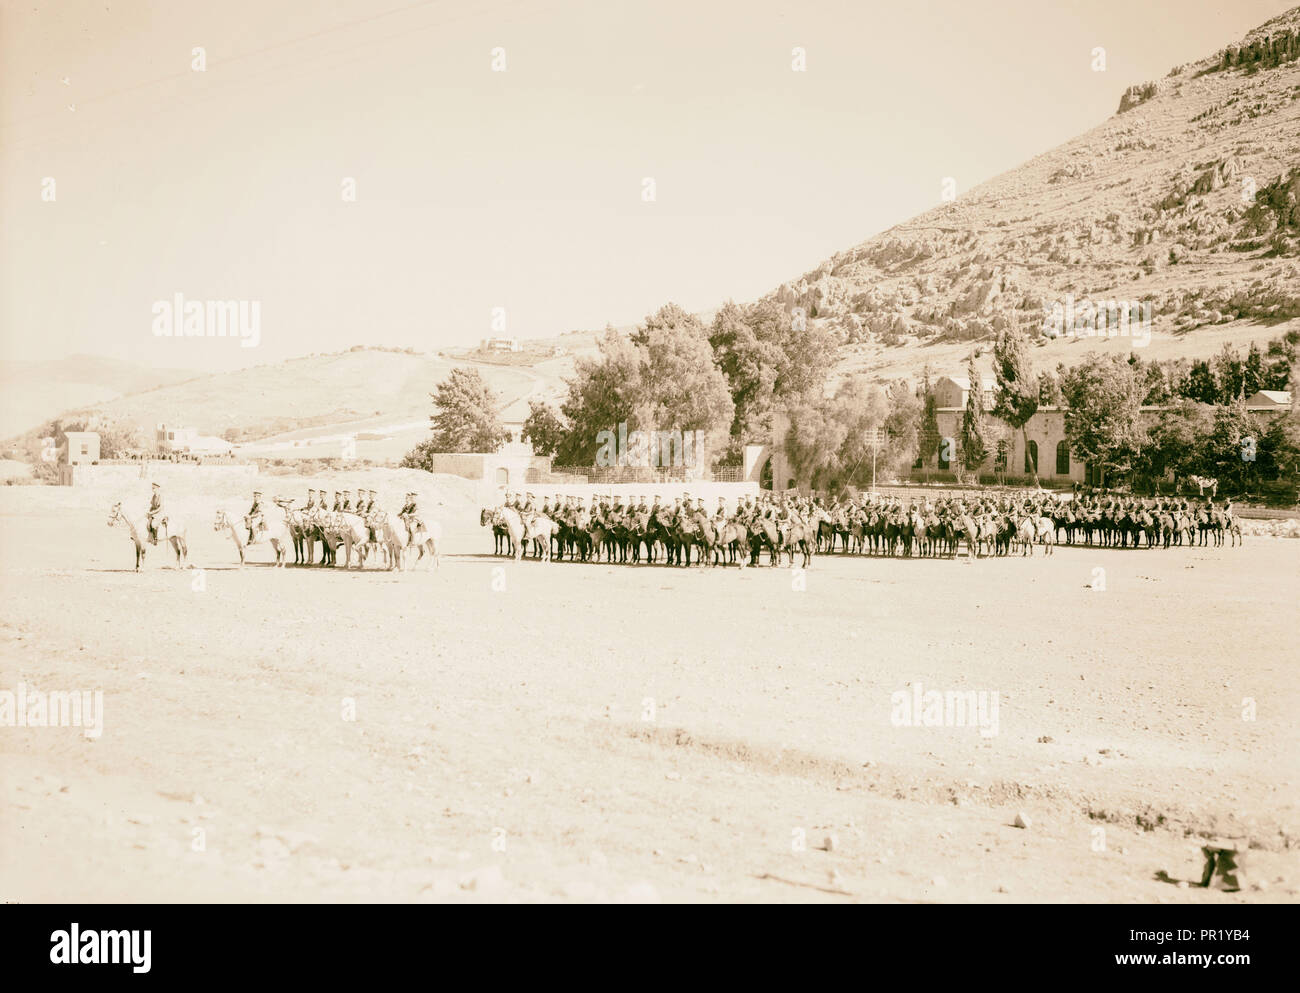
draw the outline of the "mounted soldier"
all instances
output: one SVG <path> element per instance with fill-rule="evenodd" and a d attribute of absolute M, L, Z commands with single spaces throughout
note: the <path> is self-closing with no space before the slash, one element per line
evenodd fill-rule
<path fill-rule="evenodd" d="M 420 517 L 417 494 L 411 491 L 407 496 L 407 501 L 399 514 L 399 518 L 403 520 L 412 535 L 417 533 L 425 527 Z"/>
<path fill-rule="evenodd" d="M 260 528 L 265 529 L 261 504 L 262 492 L 254 491 L 252 504 L 245 517 L 245 523 L 248 529 L 248 536 L 247 543 L 252 544 L 256 537 L 256 531 Z"/>
<path fill-rule="evenodd" d="M 147 521 L 148 539 L 152 545 L 157 545 L 158 524 L 166 522 L 161 484 L 153 482 L 151 500 L 147 514 Z"/>

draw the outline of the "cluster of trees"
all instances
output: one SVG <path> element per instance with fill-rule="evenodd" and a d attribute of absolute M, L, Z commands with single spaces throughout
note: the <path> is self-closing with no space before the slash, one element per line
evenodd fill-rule
<path fill-rule="evenodd" d="M 1267 350 L 1262 350 L 1252 341 L 1244 357 L 1228 342 L 1214 359 L 1189 361 L 1182 359 L 1143 363 L 1135 352 L 1130 361 L 1144 385 L 1143 403 L 1150 405 L 1165 404 L 1185 399 L 1205 404 L 1230 404 L 1242 397 L 1248 397 L 1261 390 L 1289 390 L 1300 344 L 1300 331 L 1290 331 L 1268 343 Z"/>
<path fill-rule="evenodd" d="M 16 446 L 25 460 L 34 464 L 37 477 L 52 480 L 55 475 L 54 462 L 49 456 L 65 447 L 67 432 L 94 431 L 100 435 L 100 459 L 105 460 L 120 458 L 145 447 L 144 440 L 137 425 L 93 415 L 54 419 L 22 437 Z M 45 439 L 53 439 L 49 444 Z"/>
<path fill-rule="evenodd" d="M 780 413 L 819 401 L 836 352 L 831 336 L 769 300 L 746 306 L 726 303 L 707 324 L 673 303 L 663 306 L 627 337 L 607 328 L 595 358 L 579 360 L 560 407 L 534 401 L 523 434 L 537 453 L 551 456 L 561 465 L 592 465 L 601 446 L 600 434 L 626 424 L 628 432 L 701 432 L 696 458 L 706 464 L 739 465 L 746 441 L 769 436 Z"/>
<path fill-rule="evenodd" d="M 995 469 L 1005 472 L 1011 432 L 1020 431 L 1027 451 L 1026 424 L 1042 406 L 1063 406 L 1066 437 L 1073 458 L 1099 468 L 1108 480 L 1136 477 L 1151 484 L 1171 473 L 1176 479 L 1197 476 L 1217 478 L 1236 491 L 1295 476 L 1300 466 L 1300 415 L 1260 416 L 1246 410 L 1245 399 L 1261 389 L 1287 390 L 1293 381 L 1300 333 L 1290 332 L 1270 343 L 1265 352 L 1252 342 L 1244 358 L 1229 344 L 1212 360 L 1143 361 L 1136 352 L 1126 357 L 1093 355 L 1076 365 L 1034 375 L 1028 360 L 1028 339 L 1012 330 L 998 336 L 992 353 L 996 384 L 992 409 L 987 412 L 972 356 L 967 375 L 975 387 L 969 392 L 960 430 L 944 460 L 975 473 L 992 454 Z M 936 454 L 938 433 L 934 400 L 927 380 L 922 387 L 922 416 L 917 454 L 927 460 Z M 1164 408 L 1152 416 L 1140 416 L 1144 405 Z"/>
<path fill-rule="evenodd" d="M 1177 479 L 1195 475 L 1215 478 L 1235 491 L 1249 491 L 1267 482 L 1294 478 L 1300 470 L 1300 414 L 1293 403 L 1290 413 L 1273 416 L 1253 415 L 1245 406 L 1246 391 L 1239 385 L 1230 399 L 1208 403 L 1180 393 L 1164 400 L 1154 418 L 1140 419 L 1137 412 L 1147 402 L 1149 382 L 1140 364 L 1114 356 L 1103 358 L 1095 356 L 1063 373 L 1060 386 L 1068 409 L 1065 419 L 1066 436 L 1074 456 L 1101 468 L 1110 479 L 1131 476 L 1155 481 L 1170 473 Z"/>
<path fill-rule="evenodd" d="M 109 420 L 94 416 L 75 416 L 68 418 L 59 418 L 48 422 L 35 431 L 24 436 L 22 444 L 31 461 L 41 461 L 47 437 L 53 439 L 52 447 L 58 449 L 65 445 L 67 432 L 97 432 L 100 437 L 100 459 L 117 459 L 144 447 L 144 440 L 137 426 L 121 421 Z"/>
<path fill-rule="evenodd" d="M 1288 389 L 1292 380 L 1300 334 L 1292 331 L 1261 349 L 1253 343 L 1243 357 L 1228 345 L 1211 361 L 1143 361 L 1140 356 L 1093 355 L 1073 367 L 1058 366 L 1054 373 L 1033 371 L 1028 336 L 1012 328 L 999 334 L 992 349 L 995 389 L 987 406 L 973 355 L 968 365 L 971 388 L 957 439 L 940 438 L 930 376 L 916 386 L 905 380 L 875 385 L 862 376 L 849 377 L 830 395 L 825 388 L 836 353 L 831 337 L 769 300 L 744 307 L 729 302 L 707 323 L 672 303 L 661 308 L 628 336 L 608 327 L 593 358 L 579 360 L 559 406 L 534 400 L 522 434 L 535 451 L 562 465 L 593 466 L 607 432 L 700 432 L 696 457 L 704 464 L 739 464 L 745 442 L 778 436 L 797 478 L 820 490 L 869 485 L 876 476 L 895 476 L 917 460 L 930 461 L 944 445 L 943 461 L 975 474 L 990 461 L 1003 473 L 1017 432 L 1028 450 L 1026 425 L 1043 406 L 1065 407 L 1065 431 L 1073 459 L 1098 467 L 1107 479 L 1212 476 L 1240 489 L 1300 472 L 1300 415 L 1257 417 L 1245 409 L 1244 399 L 1260 389 Z M 434 392 L 433 436 L 406 456 L 403 466 L 429 468 L 432 453 L 495 451 L 505 438 L 493 393 L 474 369 L 458 369 Z M 1143 406 L 1162 406 L 1159 414 L 1141 416 Z"/>

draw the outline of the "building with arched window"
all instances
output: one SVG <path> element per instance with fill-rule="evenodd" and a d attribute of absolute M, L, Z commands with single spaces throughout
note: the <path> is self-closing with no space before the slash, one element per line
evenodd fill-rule
<path fill-rule="evenodd" d="M 1099 485 L 1103 477 L 1099 467 L 1090 467 L 1071 451 L 1065 428 L 1066 407 L 1042 405 L 1022 428 L 1009 430 L 1001 447 L 993 447 L 982 471 L 991 474 L 1002 469 L 998 462 L 1005 455 L 1010 470 L 1028 477 L 1036 474 L 1044 482 L 1078 482 Z M 962 419 L 971 384 L 965 376 L 950 376 L 935 380 L 936 420 L 939 431 L 939 451 L 917 469 L 951 471 L 955 467 L 942 457 L 958 450 Z M 1293 395 L 1283 391 L 1261 391 L 1246 399 L 1247 410 L 1254 415 L 1278 415 L 1291 410 Z M 995 382 L 986 377 L 980 384 L 986 413 L 991 409 L 996 389 Z M 1141 424 L 1152 424 L 1164 408 L 1157 406 L 1143 406 L 1138 415 Z M 1048 453 L 1049 459 L 1045 465 L 1039 453 Z"/>

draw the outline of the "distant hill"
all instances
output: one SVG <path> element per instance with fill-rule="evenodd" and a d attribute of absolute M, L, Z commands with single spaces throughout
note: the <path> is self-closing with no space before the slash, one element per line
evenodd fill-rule
<path fill-rule="evenodd" d="M 377 430 L 395 424 L 426 422 L 432 410 L 431 392 L 457 366 L 474 366 L 500 398 L 502 410 L 526 408 L 528 398 L 553 396 L 572 367 L 572 356 L 553 357 L 536 368 L 483 364 L 400 350 L 360 347 L 341 353 L 309 356 L 283 362 L 193 378 L 152 389 L 50 411 L 68 416 L 92 415 L 136 425 L 146 432 L 158 423 L 195 428 L 200 434 L 248 440 L 306 440 L 329 433 L 331 427 L 344 426 L 348 430 Z"/>
<path fill-rule="evenodd" d="M 120 360 L 98 356 L 74 355 L 62 359 L 36 361 L 0 360 L 0 437 L 7 437 L 28 430 L 68 409 L 92 405 L 205 375 L 197 370 L 151 368 Z"/>
<path fill-rule="evenodd" d="M 1279 324 L 1300 319 L 1300 22 L 1299 6 L 1258 27 L 1242 40 L 1196 62 L 1173 68 L 1165 79 L 1128 88 L 1114 117 L 1081 136 L 840 254 L 768 295 L 834 330 L 846 347 L 841 368 L 886 365 L 916 370 L 925 361 L 951 366 L 970 346 L 1011 325 L 1038 331 L 1048 306 L 1065 298 L 1151 302 L 1154 319 L 1153 351 L 1188 355 L 1217 350 L 1224 337 L 1273 337 Z M 1039 360 L 1085 351 L 1076 341 L 1053 344 Z"/>
<path fill-rule="evenodd" d="M 834 257 L 768 295 L 833 330 L 842 344 L 836 374 L 862 373 L 877 378 L 915 377 L 926 364 L 938 372 L 964 371 L 966 354 L 1008 326 L 1038 331 L 1048 307 L 1067 298 L 1150 302 L 1155 325 L 1144 358 L 1202 357 L 1218 351 L 1224 342 L 1267 341 L 1300 324 L 1300 19 L 1297 6 L 1202 60 L 1173 68 L 1164 79 L 1128 87 L 1113 117 L 1081 136 Z M 458 364 L 478 367 L 511 420 L 525 415 L 529 399 L 557 397 L 578 358 L 594 353 L 598 332 L 576 333 L 522 342 L 525 352 L 493 356 L 469 348 L 431 355 L 368 347 L 213 375 L 150 369 L 84 356 L 48 363 L 0 362 L 0 438 L 27 430 L 60 413 L 90 412 L 148 427 L 160 422 L 195 428 L 203 434 L 262 440 L 265 453 L 360 431 L 385 459 L 420 437 L 431 406 L 429 394 Z M 1072 363 L 1094 348 L 1128 349 L 1126 339 L 1041 339 L 1033 357 L 1040 367 Z"/>

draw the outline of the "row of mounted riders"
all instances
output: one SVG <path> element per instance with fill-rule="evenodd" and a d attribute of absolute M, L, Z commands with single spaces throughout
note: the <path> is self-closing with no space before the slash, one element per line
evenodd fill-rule
<path fill-rule="evenodd" d="M 849 553 L 882 556 L 955 557 L 964 545 L 968 556 L 1032 555 L 1039 544 L 1049 556 L 1057 543 L 1120 548 L 1222 546 L 1227 535 L 1234 546 L 1241 543 L 1241 528 L 1229 509 L 1210 505 L 1173 508 L 1120 504 L 1090 507 L 1055 501 L 983 501 L 969 508 L 961 501 L 940 500 L 933 506 L 886 504 L 837 504 L 827 508 L 815 502 L 798 511 L 772 505 L 743 507 L 733 516 L 691 508 L 586 509 L 565 507 L 549 514 L 508 506 L 483 509 L 479 524 L 493 527 L 495 552 L 520 559 L 530 552 L 541 560 L 560 560 L 689 565 L 745 564 L 756 565 L 765 549 L 773 566 L 785 555 L 792 566 L 797 554 L 806 569 L 813 554 Z"/>
<path fill-rule="evenodd" d="M 234 517 L 218 509 L 213 530 L 228 530 L 238 549 L 241 563 L 245 560 L 244 547 L 250 542 L 265 540 L 273 547 L 278 566 L 285 566 L 289 547 L 293 548 L 294 564 L 334 566 L 340 549 L 345 553 L 345 568 L 351 568 L 353 550 L 357 550 L 357 567 L 361 569 L 372 555 L 388 569 L 408 568 L 412 565 L 410 553 L 414 552 L 416 565 L 427 556 L 431 565 L 439 564 L 441 528 L 437 522 L 421 520 L 410 502 L 397 515 L 376 507 L 335 510 L 322 506 L 293 509 L 291 500 L 274 500 L 283 513 L 269 522 L 265 514 L 249 514 L 239 519 L 246 536 L 235 523 Z M 321 542 L 321 560 L 315 561 L 315 544 Z"/>
<path fill-rule="evenodd" d="M 974 555 L 1033 554 L 1035 545 L 1041 545 L 1049 555 L 1056 544 L 1127 548 L 1222 545 L 1227 535 L 1235 546 L 1241 542 L 1241 529 L 1229 508 L 1202 507 L 1170 508 L 1118 503 L 1088 506 L 1053 500 L 1027 501 L 983 501 L 968 509 L 961 501 L 940 500 L 934 507 L 849 505 L 813 509 L 819 524 L 818 551 L 834 552 L 839 544 L 843 552 L 878 555 L 955 556 L 962 541 Z"/>
<path fill-rule="evenodd" d="M 407 569 L 428 557 L 430 565 L 439 565 L 442 531 L 437 521 L 424 521 L 409 503 L 395 515 L 379 508 L 335 512 L 323 506 L 294 509 L 291 500 L 274 500 L 282 513 L 277 514 L 267 511 L 244 514 L 217 508 L 212 530 L 228 533 L 237 549 L 241 566 L 246 562 L 247 545 L 266 542 L 273 549 L 276 566 L 285 566 L 291 549 L 295 564 L 333 566 L 340 549 L 345 553 L 345 568 L 351 567 L 355 549 L 358 569 L 373 555 L 387 569 Z M 139 516 L 125 512 L 120 502 L 111 507 L 108 525 L 124 527 L 135 546 L 137 572 L 142 564 L 148 547 L 162 542 L 174 551 L 178 565 L 185 566 L 188 556 L 188 527 L 185 517 L 164 509 L 156 503 Z M 321 542 L 321 558 L 316 562 L 315 543 Z"/>

